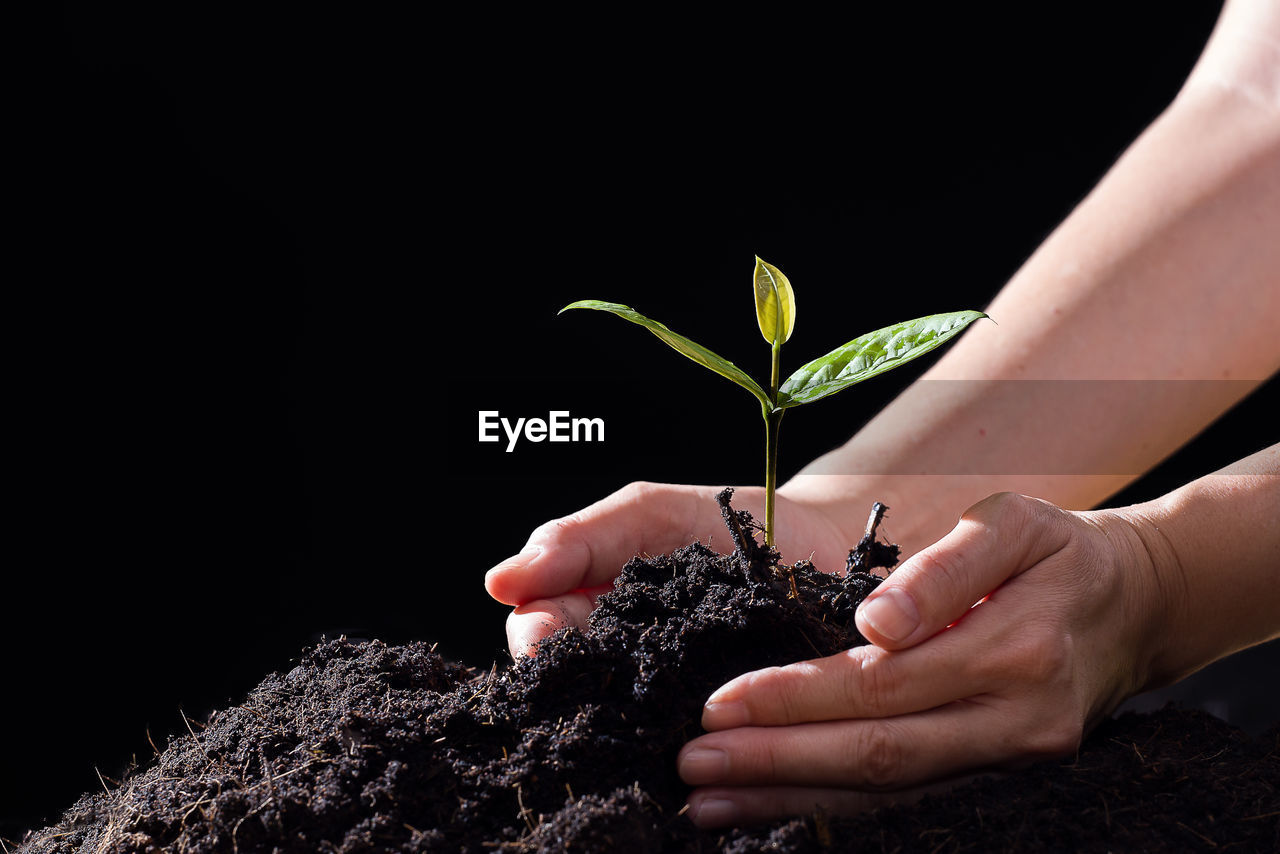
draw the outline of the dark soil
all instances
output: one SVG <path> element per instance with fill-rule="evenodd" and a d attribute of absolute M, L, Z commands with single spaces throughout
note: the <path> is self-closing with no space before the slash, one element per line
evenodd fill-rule
<path fill-rule="evenodd" d="M 614 591 L 601 597 L 587 630 L 560 629 L 535 656 L 501 671 L 480 672 L 448 661 L 422 643 L 399 647 L 341 639 L 318 645 L 289 674 L 272 674 L 239 706 L 217 713 L 170 742 L 152 765 L 111 790 L 84 796 L 54 827 L 27 834 L 21 852 L 353 852 L 770 851 L 1280 850 L 1280 728 L 1255 741 L 1207 714 L 1172 711 L 1108 721 L 1093 734 L 1076 757 L 966 784 L 945 794 L 845 820 L 817 815 L 728 833 L 698 831 L 680 813 L 688 791 L 675 774 L 675 754 L 699 729 L 700 706 L 712 690 L 743 671 L 828 654 L 865 642 L 853 626 L 854 608 L 880 580 L 867 570 L 896 562 L 897 548 L 874 541 L 876 512 L 843 577 L 818 572 L 805 562 L 784 568 L 775 553 L 755 544 L 750 516 L 728 510 L 726 494 L 721 503 L 739 550 L 724 557 L 697 543 L 662 557 L 637 557 L 624 567 Z"/>

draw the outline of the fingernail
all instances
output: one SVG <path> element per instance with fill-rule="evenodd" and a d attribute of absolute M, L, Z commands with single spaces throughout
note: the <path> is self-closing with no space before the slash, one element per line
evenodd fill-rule
<path fill-rule="evenodd" d="M 859 609 L 858 616 L 879 634 L 891 641 L 898 642 L 904 640 L 916 630 L 920 622 L 919 612 L 910 594 L 897 588 L 890 588 L 869 599 Z"/>
<path fill-rule="evenodd" d="M 721 799 L 706 798 L 690 809 L 689 814 L 690 820 L 701 827 L 715 827 L 734 823 L 737 812 L 734 802 Z"/>
<path fill-rule="evenodd" d="M 704 706 L 702 722 L 705 729 L 726 729 L 748 725 L 747 709 L 742 701 L 732 700 L 730 701 L 710 701 Z"/>
<path fill-rule="evenodd" d="M 693 748 L 680 759 L 680 775 L 688 785 L 703 785 L 715 782 L 723 778 L 728 773 L 728 756 L 724 751 L 710 748 Z"/>

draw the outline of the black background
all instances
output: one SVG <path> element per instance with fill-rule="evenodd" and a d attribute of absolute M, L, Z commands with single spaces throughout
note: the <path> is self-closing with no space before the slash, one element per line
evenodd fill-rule
<path fill-rule="evenodd" d="M 504 659 L 503 609 L 483 594 L 483 571 L 521 546 L 531 528 L 637 479 L 709 483 L 758 483 L 762 433 L 754 400 L 616 318 L 555 310 L 582 297 L 627 302 L 760 376 L 768 364 L 747 291 L 753 253 L 780 264 L 797 288 L 799 311 L 791 367 L 867 330 L 923 313 L 982 306 L 1175 94 L 1212 28 L 1217 2 L 1176 4 L 1029 4 L 1015 11 L 887 12 L 854 20 L 791 16 L 708 21 L 615 11 L 611 17 L 492 12 L 485 20 L 379 19 L 364 13 L 64 9 L 21 83 L 23 102 L 8 131 L 21 143 L 9 270 L 11 518 L 3 597 L 0 835 L 13 839 L 109 778 L 183 728 L 179 709 L 196 718 L 237 699 L 324 634 L 439 641 L 444 653 L 482 667 Z M 1144 499 L 1272 442 L 1260 414 L 1277 399 L 1274 381 L 1118 501 Z M 839 442 L 928 365 L 928 359 L 787 421 L 781 476 Z M 556 409 L 606 420 L 605 444 L 478 444 L 477 410 L 534 418 Z"/>

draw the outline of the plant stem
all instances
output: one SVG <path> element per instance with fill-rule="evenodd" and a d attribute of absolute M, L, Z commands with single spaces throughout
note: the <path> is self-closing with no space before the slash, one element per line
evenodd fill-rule
<path fill-rule="evenodd" d="M 774 512 L 780 423 L 785 410 L 776 410 L 766 415 L 766 448 L 765 507 L 765 541 L 768 546 L 774 546 Z"/>
<path fill-rule="evenodd" d="M 767 546 L 774 547 L 774 514 L 780 422 L 785 410 L 775 409 L 765 414 L 766 430 L 765 522 L 765 541 Z M 769 393 L 769 399 L 776 408 L 778 388 L 780 381 L 780 359 L 781 341 L 775 339 L 772 349 L 772 366 Z"/>

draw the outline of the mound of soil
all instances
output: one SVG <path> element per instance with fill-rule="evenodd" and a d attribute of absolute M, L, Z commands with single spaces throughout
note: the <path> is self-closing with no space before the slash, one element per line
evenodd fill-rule
<path fill-rule="evenodd" d="M 862 849 L 876 851 L 1155 850 L 1240 846 L 1239 851 L 1280 849 L 1280 729 L 1257 741 L 1207 715 L 1170 711 L 1107 722 L 1071 761 L 1046 763 L 1007 777 L 979 779 L 945 794 L 845 820 L 818 815 L 723 834 L 700 832 L 681 814 L 687 791 L 675 773 L 675 755 L 698 732 L 702 702 L 715 687 L 748 670 L 837 652 L 865 641 L 853 627 L 854 608 L 880 581 L 867 570 L 896 563 L 897 548 L 874 540 L 879 504 L 842 577 L 819 572 L 805 562 L 785 568 L 774 551 L 755 544 L 750 515 L 729 509 L 727 490 L 719 500 L 738 550 L 724 557 L 697 543 L 661 557 L 638 557 L 626 564 L 613 591 L 602 596 L 586 630 L 561 629 L 537 653 L 498 674 L 452 664 L 422 643 L 398 647 L 339 639 L 311 649 L 291 673 L 270 675 L 241 705 L 215 714 L 169 744 L 152 765 L 113 790 L 84 796 L 53 828 L 27 834 L 20 852 L 315 852 L 808 851 Z"/>

